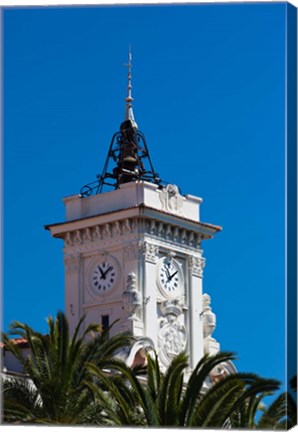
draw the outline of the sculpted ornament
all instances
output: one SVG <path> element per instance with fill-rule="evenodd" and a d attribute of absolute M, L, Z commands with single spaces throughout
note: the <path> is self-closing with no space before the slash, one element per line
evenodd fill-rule
<path fill-rule="evenodd" d="M 202 320 L 203 324 L 203 332 L 204 338 L 211 338 L 211 336 L 216 326 L 216 316 L 212 311 L 212 310 L 210 306 L 211 301 L 211 297 L 207 294 L 203 294 L 202 298 L 203 302 Z"/>
<path fill-rule="evenodd" d="M 189 268 L 192 274 L 196 276 L 203 277 L 203 269 L 205 266 L 205 259 L 200 257 L 190 256 L 189 255 L 188 260 Z"/>
<path fill-rule="evenodd" d="M 108 223 L 107 222 L 104 226 L 102 233 L 103 237 L 103 239 L 110 238 L 112 236 L 111 225 Z"/>
<path fill-rule="evenodd" d="M 101 227 L 97 225 L 94 229 L 93 227 L 93 238 L 96 240 L 102 239 L 102 232 Z"/>
<path fill-rule="evenodd" d="M 179 190 L 177 186 L 176 185 L 168 184 L 160 193 L 160 200 L 162 204 L 162 206 L 166 211 L 175 212 L 181 213 L 183 205 L 183 197 L 179 194 Z"/>
<path fill-rule="evenodd" d="M 93 241 L 92 240 L 91 232 L 90 228 L 87 228 L 83 230 L 83 233 L 82 238 L 83 242 Z"/>
<path fill-rule="evenodd" d="M 183 298 L 179 299 L 165 300 L 160 305 L 160 311 L 162 316 L 159 320 L 158 343 L 158 354 L 162 365 L 166 368 L 175 356 L 185 349 L 187 342 L 187 334 L 185 326 L 180 320 L 182 316 Z"/>
<path fill-rule="evenodd" d="M 157 245 L 150 243 L 146 241 L 142 241 L 140 242 L 139 243 L 139 248 L 141 252 L 142 252 L 145 259 L 145 261 L 151 262 L 152 263 L 156 263 L 158 258 L 159 247 Z"/>
<path fill-rule="evenodd" d="M 115 223 L 113 225 L 113 236 L 117 236 L 121 235 L 121 227 L 119 221 L 115 221 Z"/>
<path fill-rule="evenodd" d="M 80 230 L 76 230 L 75 232 L 74 241 L 75 244 L 81 244 L 82 242 L 81 232 Z"/>
<path fill-rule="evenodd" d="M 187 341 L 187 335 L 186 330 L 184 325 L 179 322 L 176 315 L 170 312 L 165 318 L 161 318 L 159 322 L 158 345 L 158 353 L 160 360 L 162 364 L 165 368 L 170 364 L 173 358 L 185 349 Z"/>
<path fill-rule="evenodd" d="M 67 247 L 72 246 L 73 243 L 72 240 L 71 232 L 67 232 L 65 236 L 65 246 Z"/>
<path fill-rule="evenodd" d="M 129 219 L 125 219 L 125 220 L 122 227 L 122 231 L 124 234 L 128 234 L 132 232 L 133 230 L 133 226 L 130 220 Z"/>
<path fill-rule="evenodd" d="M 160 305 L 160 309 L 163 316 L 173 315 L 177 317 L 181 315 L 182 313 L 182 309 L 184 305 L 184 297 L 179 298 L 181 299 L 164 300 Z"/>
<path fill-rule="evenodd" d="M 142 306 L 141 296 L 137 288 L 137 278 L 135 272 L 129 272 L 127 279 L 127 285 L 126 290 L 122 293 L 123 304 L 125 309 L 128 313 L 128 320 L 138 320 L 137 314 Z"/>

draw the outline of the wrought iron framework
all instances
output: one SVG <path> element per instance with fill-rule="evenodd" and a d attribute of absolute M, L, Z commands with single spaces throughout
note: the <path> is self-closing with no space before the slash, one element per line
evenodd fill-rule
<path fill-rule="evenodd" d="M 99 194 L 103 192 L 104 185 L 115 189 L 119 188 L 121 184 L 133 181 L 141 180 L 151 182 L 160 186 L 165 183 L 160 179 L 158 174 L 154 170 L 153 165 L 148 150 L 144 134 L 140 131 L 136 131 L 131 134 L 126 134 L 127 130 L 122 128 L 121 124 L 121 130 L 113 135 L 104 167 L 102 173 L 97 175 L 97 180 L 83 186 L 80 191 L 80 197 L 87 197 L 94 194 Z"/>

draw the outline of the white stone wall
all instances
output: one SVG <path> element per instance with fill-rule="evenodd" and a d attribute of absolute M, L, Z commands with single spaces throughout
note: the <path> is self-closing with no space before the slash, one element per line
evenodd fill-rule
<path fill-rule="evenodd" d="M 84 198 L 73 196 L 64 199 L 66 207 L 66 223 L 50 226 L 53 235 L 64 239 L 65 285 L 65 308 L 72 332 L 82 315 L 86 315 L 85 326 L 92 322 L 101 322 L 102 315 L 109 315 L 110 323 L 119 320 L 111 331 L 112 335 L 124 330 L 129 330 L 137 337 L 143 337 L 151 340 L 159 354 L 162 367 L 166 368 L 173 355 L 186 348 L 189 354 L 191 367 L 195 366 L 208 347 L 215 349 L 214 343 L 204 341 L 202 296 L 203 292 L 202 280 L 205 261 L 202 255 L 201 241 L 212 237 L 219 228 L 199 222 L 199 205 L 202 199 L 188 195 L 180 196 L 177 186 L 169 185 L 161 190 L 154 184 L 143 182 L 124 183 L 119 190 Z M 166 262 L 172 264 L 171 277 L 177 275 L 168 291 L 162 286 L 161 271 Z M 101 275 L 107 267 L 109 273 Z"/>
<path fill-rule="evenodd" d="M 92 196 L 82 199 L 77 195 L 70 196 L 63 199 L 66 206 L 66 220 L 69 221 L 92 216 L 116 211 L 122 209 L 130 208 L 138 206 L 142 204 L 152 208 L 181 216 L 195 221 L 199 221 L 199 206 L 203 199 L 190 195 L 181 196 L 176 186 L 168 184 L 167 188 L 160 190 L 157 185 L 148 182 L 138 181 L 120 185 L 120 189 Z"/>

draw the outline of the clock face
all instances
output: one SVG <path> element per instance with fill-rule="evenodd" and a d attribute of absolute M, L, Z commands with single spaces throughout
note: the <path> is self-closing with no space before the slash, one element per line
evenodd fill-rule
<path fill-rule="evenodd" d="M 168 296 L 175 296 L 180 295 L 183 288 L 183 277 L 181 269 L 179 264 L 175 260 L 171 259 L 164 258 L 160 264 L 158 271 L 158 283 L 161 289 L 162 293 Z"/>
<path fill-rule="evenodd" d="M 96 295 L 100 295 L 108 292 L 114 288 L 117 282 L 118 278 L 119 269 L 117 264 L 113 258 L 109 256 L 105 256 L 96 261 L 91 270 L 89 277 L 90 284 L 92 289 L 92 292 Z"/>

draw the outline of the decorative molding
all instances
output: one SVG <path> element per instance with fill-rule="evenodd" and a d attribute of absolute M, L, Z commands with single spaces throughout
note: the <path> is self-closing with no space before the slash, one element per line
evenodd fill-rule
<path fill-rule="evenodd" d="M 158 355 L 162 365 L 164 369 L 167 368 L 175 356 L 176 356 L 186 348 L 187 342 L 187 333 L 185 325 L 180 322 L 176 314 L 170 313 L 165 316 L 159 319 L 158 342 Z"/>
<path fill-rule="evenodd" d="M 102 238 L 104 239 L 108 239 L 112 237 L 112 232 L 111 225 L 113 225 L 109 223 L 105 223 L 102 232 Z"/>
<path fill-rule="evenodd" d="M 158 259 L 159 247 L 155 244 L 151 243 L 147 241 L 140 241 L 139 244 L 139 248 L 144 257 L 145 261 L 150 262 L 155 264 L 156 263 Z"/>
<path fill-rule="evenodd" d="M 93 234 L 92 238 L 94 239 L 92 240 L 102 239 L 102 230 L 100 226 L 97 226 L 92 228 Z"/>
<path fill-rule="evenodd" d="M 98 242 L 103 240 L 108 242 L 112 245 L 122 243 L 125 237 L 128 237 L 137 232 L 142 235 L 148 234 L 154 237 L 156 243 L 164 241 L 176 247 L 190 248 L 195 251 L 200 250 L 201 234 L 175 226 L 169 223 L 154 220 L 146 221 L 139 219 L 128 218 L 122 221 L 117 221 L 80 229 L 73 231 L 66 232 L 64 236 L 64 243 L 65 249 L 69 254 L 73 248 L 81 252 L 94 249 L 98 246 Z"/>
<path fill-rule="evenodd" d="M 172 227 L 169 223 L 167 226 L 166 224 L 165 232 L 165 236 L 167 240 L 172 239 L 173 234 L 172 233 Z"/>
<path fill-rule="evenodd" d="M 81 258 L 80 254 L 76 254 L 74 255 L 65 255 L 64 258 L 64 263 L 66 271 L 67 272 L 75 272 L 79 270 L 79 267 Z"/>
<path fill-rule="evenodd" d="M 87 228 L 83 230 L 82 235 L 82 240 L 83 242 L 87 242 L 92 241 L 91 231 L 90 228 Z"/>
<path fill-rule="evenodd" d="M 82 230 L 76 230 L 75 233 L 75 235 L 73 240 L 75 244 L 81 244 L 82 242 Z"/>
<path fill-rule="evenodd" d="M 165 224 L 161 222 L 159 222 L 157 226 L 157 231 L 156 233 L 158 237 L 163 237 L 165 229 L 164 230 L 164 226 Z"/>
<path fill-rule="evenodd" d="M 113 237 L 118 236 L 120 236 L 122 234 L 121 225 L 119 221 L 115 221 L 117 222 L 114 222 L 112 227 Z"/>
<path fill-rule="evenodd" d="M 160 310 L 163 316 L 165 317 L 168 315 L 175 315 L 176 317 L 181 316 L 184 305 L 184 296 L 182 295 L 179 299 L 175 299 L 167 300 L 162 301 L 160 305 Z"/>
<path fill-rule="evenodd" d="M 182 244 L 186 244 L 186 242 L 187 244 L 188 234 L 184 228 L 181 233 L 180 239 Z"/>
<path fill-rule="evenodd" d="M 152 235 L 156 234 L 156 222 L 155 220 L 151 220 L 150 222 L 149 229 L 149 233 Z"/>
<path fill-rule="evenodd" d="M 72 233 L 71 232 L 67 232 L 64 241 L 65 239 L 65 246 L 68 247 L 73 245 L 72 237 Z"/>
<path fill-rule="evenodd" d="M 192 275 L 197 276 L 202 278 L 203 276 L 203 269 L 205 266 L 205 258 L 193 256 L 191 255 L 192 256 L 188 256 L 188 265 Z"/>
<path fill-rule="evenodd" d="M 179 194 L 179 190 L 177 186 L 176 185 L 168 184 L 163 190 L 159 191 L 159 195 L 162 206 L 163 209 L 169 212 L 172 212 L 180 214 L 182 213 L 183 201 L 183 197 Z"/>
<path fill-rule="evenodd" d="M 178 242 L 179 240 L 179 231 L 178 227 L 175 227 L 174 229 L 173 236 L 173 240 L 174 242 Z"/>
<path fill-rule="evenodd" d="M 189 246 L 193 246 L 195 241 L 195 237 L 193 232 L 192 232 L 189 234 L 188 241 Z"/>
<path fill-rule="evenodd" d="M 125 220 L 122 224 L 122 233 L 125 234 L 130 234 L 132 231 L 132 221 L 129 219 L 125 219 Z"/>

